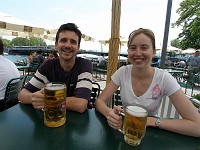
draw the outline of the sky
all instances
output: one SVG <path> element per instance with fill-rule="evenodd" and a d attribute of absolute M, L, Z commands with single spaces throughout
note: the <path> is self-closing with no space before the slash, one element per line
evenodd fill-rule
<path fill-rule="evenodd" d="M 22 20 L 37 27 L 41 27 L 49 29 L 54 28 L 58 28 L 62 24 L 72 22 L 76 24 L 83 33 L 94 38 L 96 42 L 88 42 L 82 41 L 81 45 L 82 49 L 94 49 L 99 50 L 103 47 L 103 51 L 109 47 L 107 46 L 101 46 L 98 41 L 101 40 L 108 40 L 111 36 L 111 20 L 112 0 L 48 0 L 1 0 L 0 13 L 5 13 L 14 17 Z M 155 34 L 157 47 L 162 45 L 164 32 L 167 7 L 168 0 L 121 0 L 121 8 L 120 31 L 120 35 L 126 40 L 129 34 L 134 30 L 140 28 L 148 28 L 152 30 Z M 180 16 L 175 12 L 179 7 L 179 5 L 182 0 L 172 0 L 172 4 L 171 19 L 170 23 L 174 23 Z M 170 28 L 169 33 L 168 44 L 173 39 L 177 38 L 179 33 L 181 32 L 181 28 Z M 54 44 L 54 42 L 48 41 L 48 44 Z"/>

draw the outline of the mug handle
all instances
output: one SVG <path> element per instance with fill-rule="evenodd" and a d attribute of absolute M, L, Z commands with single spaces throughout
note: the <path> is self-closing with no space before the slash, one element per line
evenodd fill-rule
<path fill-rule="evenodd" d="M 122 124 L 121 129 L 119 129 L 117 130 L 123 134 L 124 134 L 123 128 L 124 124 L 124 119 L 125 115 L 124 112 L 119 112 L 119 114 L 118 115 L 123 117 L 122 120 Z"/>

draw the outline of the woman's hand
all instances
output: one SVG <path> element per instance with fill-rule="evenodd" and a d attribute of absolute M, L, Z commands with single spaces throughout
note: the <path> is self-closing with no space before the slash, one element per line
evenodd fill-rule
<path fill-rule="evenodd" d="M 118 106 L 114 106 L 114 109 L 113 109 L 109 112 L 107 117 L 107 121 L 109 125 L 110 126 L 115 129 L 117 129 L 121 128 L 122 124 L 122 116 L 117 115 L 120 114 L 118 113 L 124 110 L 122 108 Z"/>
<path fill-rule="evenodd" d="M 33 107 L 36 109 L 43 109 L 44 107 L 44 89 L 40 89 L 42 90 L 36 92 L 32 94 L 32 99 L 31 99 Z"/>

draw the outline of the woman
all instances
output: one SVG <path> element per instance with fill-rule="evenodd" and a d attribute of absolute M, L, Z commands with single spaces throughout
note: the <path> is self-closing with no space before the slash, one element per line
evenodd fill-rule
<path fill-rule="evenodd" d="M 128 58 L 131 64 L 120 68 L 113 74 L 111 82 L 107 86 L 99 97 L 96 102 L 96 109 L 106 117 L 109 125 L 115 129 L 120 129 L 122 122 L 122 118 L 116 114 L 123 110 L 119 107 L 114 107 L 114 109 L 107 107 L 107 103 L 116 90 L 120 87 L 121 97 L 123 106 L 125 109 L 127 105 L 135 103 L 140 104 L 146 107 L 148 111 L 148 117 L 146 126 L 159 127 L 159 128 L 186 135 L 197 137 L 200 137 L 200 116 L 199 114 L 193 105 L 184 94 L 176 80 L 167 72 L 161 69 L 152 67 L 151 64 L 152 59 L 156 51 L 155 44 L 155 37 L 153 32 L 148 29 L 144 29 L 140 28 L 140 29 L 134 31 L 130 34 L 128 44 Z M 161 120 L 155 117 L 149 117 L 151 116 L 156 116 L 162 99 L 165 96 L 169 96 L 170 99 L 183 119 Z"/>

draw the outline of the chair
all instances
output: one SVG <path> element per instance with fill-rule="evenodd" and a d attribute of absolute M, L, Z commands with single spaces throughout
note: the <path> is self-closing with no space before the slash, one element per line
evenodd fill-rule
<path fill-rule="evenodd" d="M 8 83 L 6 88 L 5 95 L 3 101 L 4 101 L 3 105 L 4 105 L 2 108 L 2 110 L 0 110 L 1 111 L 5 110 L 17 104 L 18 102 L 17 96 L 21 89 L 24 85 L 25 84 L 26 76 L 22 76 L 20 77 L 11 79 Z"/>
<path fill-rule="evenodd" d="M 28 75 L 31 75 L 31 73 L 34 74 L 40 65 L 41 64 L 37 61 L 31 61 L 29 65 L 28 71 Z"/>
<path fill-rule="evenodd" d="M 169 99 L 169 97 L 164 97 L 162 101 L 158 112 L 158 116 L 162 118 L 172 118 L 176 119 L 183 118 L 180 115 L 176 110 L 176 109 L 172 103 Z M 195 107 L 197 107 L 199 114 L 200 112 L 200 101 L 197 101 L 199 100 L 193 98 L 186 94 L 186 95 L 190 101 L 194 104 Z"/>
<path fill-rule="evenodd" d="M 100 85 L 97 83 L 96 82 L 92 82 L 92 86 L 91 97 L 90 102 L 89 100 L 87 108 L 90 109 L 94 109 L 95 107 L 95 102 L 98 97 L 100 93 Z"/>
<path fill-rule="evenodd" d="M 170 97 L 165 96 L 162 100 L 158 113 L 158 116 L 162 118 L 174 118 L 176 119 L 181 118 L 181 117 L 176 110 L 174 106 L 169 98 Z"/>
<path fill-rule="evenodd" d="M 117 90 L 114 94 L 112 98 L 112 102 L 113 100 L 112 104 L 112 108 L 114 108 L 114 105 L 119 106 L 117 105 L 122 106 L 122 103 L 120 94 L 120 90 Z"/>

